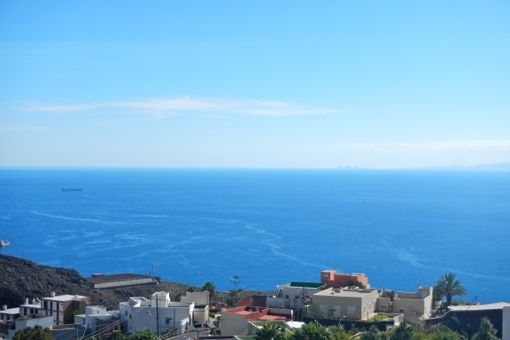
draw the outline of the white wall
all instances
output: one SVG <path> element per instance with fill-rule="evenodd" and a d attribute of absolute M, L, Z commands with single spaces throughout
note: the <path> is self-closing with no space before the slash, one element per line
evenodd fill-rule
<path fill-rule="evenodd" d="M 506 306 L 508 307 L 503 307 L 502 318 L 502 325 L 503 323 L 502 332 L 502 340 L 510 340 L 510 306 Z"/>
<path fill-rule="evenodd" d="M 30 319 L 17 320 L 15 323 L 15 329 L 9 329 L 8 332 L 7 338 L 8 340 L 12 340 L 16 332 L 25 328 L 31 327 L 40 326 L 43 328 L 47 328 L 52 329 L 53 323 L 53 317 L 49 316 L 48 317 L 28 318 Z"/>
<path fill-rule="evenodd" d="M 165 308 L 160 308 L 145 306 L 132 306 L 127 303 L 121 303 L 119 306 L 121 319 L 127 327 L 127 331 L 133 333 L 139 332 L 146 328 L 156 334 L 159 325 L 159 331 L 161 333 L 170 328 L 175 328 L 181 331 L 183 331 L 192 323 L 194 304 L 184 303 L 171 303 L 169 307 Z"/>

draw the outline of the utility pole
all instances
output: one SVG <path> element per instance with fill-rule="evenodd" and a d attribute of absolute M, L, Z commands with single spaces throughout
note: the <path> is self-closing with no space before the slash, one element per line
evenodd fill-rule
<path fill-rule="evenodd" d="M 240 278 L 238 275 L 234 275 L 231 281 L 233 283 L 234 287 L 232 291 L 232 305 L 234 305 L 238 298 L 238 294 L 239 292 L 238 286 L 240 282 Z"/>
<path fill-rule="evenodd" d="M 156 319 L 157 325 L 156 324 L 157 333 L 158 338 L 160 335 L 159 315 L 159 295 L 160 294 L 156 293 Z"/>
<path fill-rule="evenodd" d="M 232 279 L 232 283 L 234 284 L 234 288 L 237 292 L 238 289 L 238 286 L 240 282 L 240 277 L 238 275 L 234 275 Z"/>

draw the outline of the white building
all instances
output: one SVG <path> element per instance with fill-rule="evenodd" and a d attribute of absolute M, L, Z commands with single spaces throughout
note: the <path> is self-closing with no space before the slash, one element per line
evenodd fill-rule
<path fill-rule="evenodd" d="M 312 298 L 311 311 L 311 315 L 316 318 L 333 319 L 342 319 L 367 320 L 375 314 L 376 302 L 379 295 L 378 291 L 374 289 L 366 289 L 328 288 L 314 294 Z"/>
<path fill-rule="evenodd" d="M 190 292 L 188 291 L 187 290 L 186 295 L 182 296 L 180 300 L 182 302 L 194 302 L 196 306 L 197 305 L 209 305 L 210 303 L 210 292 L 206 290 L 202 291 Z"/>
<path fill-rule="evenodd" d="M 383 291 L 377 302 L 377 311 L 382 312 L 387 312 L 400 313 L 404 314 L 405 318 L 413 323 L 416 323 L 425 319 L 431 318 L 432 308 L 433 288 L 428 286 L 420 286 L 417 292 L 387 291 Z"/>
<path fill-rule="evenodd" d="M 105 329 L 109 332 L 121 331 L 118 328 L 120 319 L 119 315 L 119 311 L 115 310 L 113 311 L 109 311 L 103 306 L 91 306 L 85 306 L 85 314 L 76 315 L 74 319 L 74 323 L 78 328 L 79 332 L 84 335 L 94 333 Z"/>
<path fill-rule="evenodd" d="M 53 325 L 53 317 L 49 316 L 43 317 L 27 317 L 29 318 L 22 317 L 17 319 L 14 323 L 14 327 L 9 329 L 7 336 L 7 340 L 13 340 L 15 333 L 26 328 L 39 326 L 43 328 L 47 328 L 51 330 Z"/>
<path fill-rule="evenodd" d="M 20 310 L 19 307 L 13 308 L 8 308 L 7 305 L 3 305 L 1 310 L 0 311 L 0 322 L 6 323 L 11 322 L 13 322 L 19 314 Z"/>
<path fill-rule="evenodd" d="M 81 312 L 82 314 L 85 310 L 85 306 L 91 301 L 89 297 L 78 295 L 70 295 L 68 294 L 56 296 L 53 292 L 50 297 L 45 297 L 41 300 L 37 299 L 30 301 L 27 298 L 24 304 L 20 305 L 20 316 L 26 317 L 53 316 L 53 325 L 74 324 L 74 315 Z"/>
<path fill-rule="evenodd" d="M 3 305 L 1 310 L 0 311 L 0 339 L 3 339 L 7 337 L 7 331 L 10 326 L 15 322 L 15 320 L 19 315 L 19 307 L 13 308 L 8 308 L 7 305 Z"/>
<path fill-rule="evenodd" d="M 502 322 L 503 326 L 502 333 L 502 340 L 510 340 L 510 306 L 504 306 L 502 309 Z"/>
<path fill-rule="evenodd" d="M 83 313 L 86 305 L 90 303 L 90 298 L 85 296 L 65 294 L 56 296 L 52 293 L 50 297 L 43 297 L 41 303 L 42 315 L 52 315 L 54 320 L 54 325 L 73 324 L 74 322 L 74 316 L 78 313 Z"/>
<path fill-rule="evenodd" d="M 25 317 L 34 317 L 41 316 L 39 315 L 46 316 L 50 314 L 44 313 L 43 314 L 41 302 L 39 299 L 28 300 L 30 299 L 26 298 L 24 303 L 20 305 L 19 310 L 19 312 L 20 316 Z"/>
<path fill-rule="evenodd" d="M 171 302 L 170 297 L 168 292 L 156 292 L 152 295 L 150 300 L 144 297 L 132 297 L 126 302 L 121 302 L 119 305 L 120 318 L 127 332 L 134 333 L 147 329 L 152 332 L 157 334 L 161 334 L 170 329 L 176 329 L 182 332 L 193 324 L 193 314 L 195 307 L 194 302 Z"/>
<path fill-rule="evenodd" d="M 190 292 L 186 292 L 186 295 L 181 297 L 181 302 L 186 302 L 191 303 L 192 301 L 195 305 L 193 316 L 193 322 L 196 324 L 207 324 L 209 320 L 209 311 L 210 295 L 209 291 L 205 290 L 205 291 Z"/>
<path fill-rule="evenodd" d="M 275 295 L 266 297 L 266 306 L 270 308 L 274 308 L 291 309 L 297 312 L 304 308 L 311 301 L 311 297 L 316 293 L 320 291 L 323 286 L 321 283 L 301 282 L 290 282 L 290 283 L 279 286 L 278 287 Z"/>

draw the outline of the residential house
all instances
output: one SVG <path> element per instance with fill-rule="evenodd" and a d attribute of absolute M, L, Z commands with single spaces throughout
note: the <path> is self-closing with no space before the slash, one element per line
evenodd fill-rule
<path fill-rule="evenodd" d="M 374 315 L 377 301 L 379 294 L 377 290 L 373 289 L 347 288 L 335 288 L 331 287 L 316 293 L 312 296 L 311 310 L 310 317 L 320 319 L 338 319 L 339 321 L 344 319 L 357 320 L 367 320 Z"/>
<path fill-rule="evenodd" d="M 307 314 L 307 306 L 309 306 L 312 296 L 321 290 L 324 286 L 322 283 L 306 282 L 290 282 L 290 283 L 279 286 L 277 288 L 276 294 L 271 296 L 267 296 L 266 301 L 266 306 L 270 308 L 276 308 L 289 309 L 293 310 L 298 319 L 300 319 Z"/>
<path fill-rule="evenodd" d="M 10 327 L 15 321 L 16 318 L 19 317 L 19 307 L 13 308 L 8 308 L 7 305 L 3 305 L 1 310 L 0 311 L 0 339 L 4 339 L 7 335 L 7 332 Z"/>
<path fill-rule="evenodd" d="M 19 307 L 13 308 L 8 308 L 7 305 L 3 305 L 1 310 L 0 311 L 0 322 L 4 323 L 13 322 L 19 315 L 20 308 Z"/>
<path fill-rule="evenodd" d="M 219 328 L 221 336 L 238 335 L 247 335 L 250 330 L 250 322 L 257 321 L 291 321 L 293 317 L 291 310 L 280 309 L 276 308 L 264 308 L 252 306 L 242 306 L 229 309 L 222 310 L 220 327 Z"/>
<path fill-rule="evenodd" d="M 150 299 L 143 297 L 132 297 L 126 302 L 121 302 L 119 305 L 120 318 L 127 332 L 135 333 L 145 329 L 157 334 L 161 334 L 170 329 L 175 329 L 182 332 L 193 324 L 193 313 L 195 306 L 195 302 L 171 302 L 169 292 L 154 292 Z"/>
<path fill-rule="evenodd" d="M 186 292 L 186 295 L 181 297 L 180 301 L 182 302 L 195 303 L 195 308 L 193 312 L 193 322 L 196 324 L 207 324 L 209 321 L 209 316 L 210 292 L 206 290 L 204 291 L 190 292 Z"/>
<path fill-rule="evenodd" d="M 33 316 L 35 317 L 30 316 L 26 317 L 24 316 L 16 319 L 13 327 L 9 328 L 7 335 L 7 340 L 13 340 L 15 333 L 26 328 L 39 326 L 45 328 L 52 329 L 54 324 L 54 320 L 52 316 Z"/>
<path fill-rule="evenodd" d="M 377 300 L 376 312 L 400 313 L 404 314 L 405 319 L 415 324 L 431 317 L 432 309 L 433 288 L 428 286 L 420 286 L 417 292 L 387 291 L 389 290 L 382 291 L 380 296 Z"/>
<path fill-rule="evenodd" d="M 268 295 L 266 294 L 251 294 L 253 295 L 248 295 L 243 297 L 235 302 L 235 306 L 233 307 L 250 306 L 267 307 L 267 301 Z"/>
<path fill-rule="evenodd" d="M 74 319 L 74 324 L 76 325 L 78 333 L 83 335 L 87 335 L 104 332 L 109 334 L 119 332 L 120 330 L 120 319 L 118 310 L 109 311 L 103 306 L 97 306 L 91 305 L 85 307 L 85 314 L 76 315 Z"/>
<path fill-rule="evenodd" d="M 42 315 L 45 316 L 50 315 L 42 311 L 41 302 L 39 299 L 34 299 L 28 300 L 30 299 L 26 298 L 24 303 L 20 305 L 19 310 L 19 312 L 20 316 L 25 317 L 34 317 Z"/>
<path fill-rule="evenodd" d="M 56 326 L 67 324 L 74 324 L 74 315 L 85 312 L 85 306 L 90 304 L 90 298 L 85 296 L 77 295 L 73 295 L 65 294 L 56 296 L 53 292 L 50 297 L 43 297 L 41 303 L 41 315 L 49 315 L 53 316 L 54 322 L 52 323 Z"/>
<path fill-rule="evenodd" d="M 510 303 L 501 302 L 497 303 L 472 305 L 464 305 L 448 306 L 448 311 L 443 319 L 443 323 L 454 318 L 460 330 L 468 334 L 470 337 L 478 331 L 482 318 L 488 318 L 497 332 L 497 336 L 500 338 L 510 338 L 510 334 L 505 333 L 508 323 L 505 322 L 508 320 L 509 316 L 505 315 L 510 307 Z"/>
<path fill-rule="evenodd" d="M 74 320 L 74 316 L 78 313 L 83 313 L 85 310 L 85 306 L 90 303 L 90 298 L 85 296 L 77 295 L 70 295 L 68 294 L 56 296 L 53 292 L 50 297 L 45 297 L 41 300 L 37 299 L 30 301 L 27 299 L 24 304 L 20 305 L 20 316 L 30 317 L 47 316 L 53 316 L 53 325 L 58 326 L 66 324 L 73 324 Z"/>
<path fill-rule="evenodd" d="M 361 288 L 370 288 L 368 277 L 363 273 L 358 273 L 344 274 L 338 273 L 334 270 L 323 270 L 320 275 L 321 283 L 328 287 L 343 287 L 356 285 L 361 285 Z"/>

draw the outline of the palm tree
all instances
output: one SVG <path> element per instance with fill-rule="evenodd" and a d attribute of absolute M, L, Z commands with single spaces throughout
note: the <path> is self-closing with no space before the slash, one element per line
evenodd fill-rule
<path fill-rule="evenodd" d="M 455 274 L 450 272 L 444 274 L 438 281 L 437 279 L 436 285 L 434 289 L 438 291 L 440 298 L 445 297 L 447 306 L 451 305 L 453 296 L 466 295 L 466 290 L 460 281 L 455 279 Z"/>
<path fill-rule="evenodd" d="M 213 300 L 214 297 L 216 292 L 215 285 L 211 282 L 209 281 L 205 283 L 202 288 L 202 291 L 209 291 L 210 300 Z"/>

